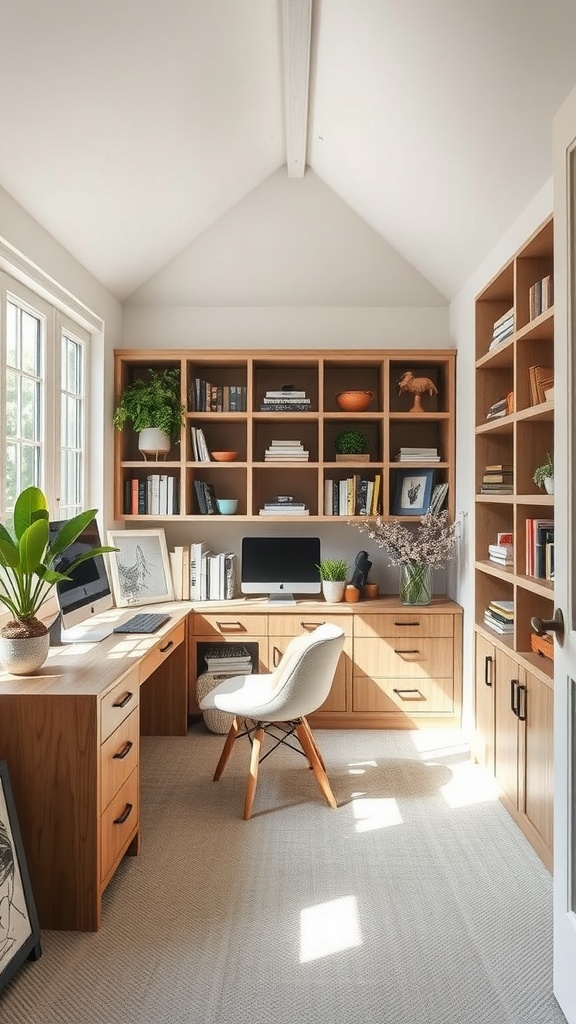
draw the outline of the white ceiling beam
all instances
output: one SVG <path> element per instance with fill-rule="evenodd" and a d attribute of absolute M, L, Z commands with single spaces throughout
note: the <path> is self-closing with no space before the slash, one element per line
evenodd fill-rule
<path fill-rule="evenodd" d="M 288 177 L 303 177 L 305 172 L 307 143 L 311 38 L 312 0 L 282 0 L 283 17 L 284 82 L 286 144 L 287 158 Z"/>

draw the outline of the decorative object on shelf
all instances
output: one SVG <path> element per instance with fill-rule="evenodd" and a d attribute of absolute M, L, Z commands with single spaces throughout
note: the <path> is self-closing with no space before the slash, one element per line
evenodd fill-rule
<path fill-rule="evenodd" d="M 360 597 L 360 590 L 352 584 L 346 584 L 344 591 L 344 601 L 347 603 L 355 603 L 359 601 Z"/>
<path fill-rule="evenodd" d="M 354 429 L 347 429 L 339 432 L 335 439 L 336 461 L 369 461 L 370 457 L 369 450 L 369 440 L 367 435 L 362 431 Z"/>
<path fill-rule="evenodd" d="M 396 472 L 395 496 L 393 514 L 397 516 L 421 516 L 429 512 L 434 480 L 434 469 L 415 469 L 411 470 L 403 469 Z"/>
<path fill-rule="evenodd" d="M 366 411 L 376 395 L 370 390 L 364 391 L 356 390 L 342 391 L 336 395 L 336 404 L 343 410 L 349 412 L 361 412 Z"/>
<path fill-rule="evenodd" d="M 115 547 L 107 549 L 113 552 L 110 557 L 110 564 L 115 600 L 118 607 L 133 606 L 173 600 L 173 590 L 169 556 L 163 529 L 135 531 L 108 531 L 108 541 Z"/>
<path fill-rule="evenodd" d="M 545 489 L 548 494 L 554 494 L 554 464 L 550 453 L 547 453 L 546 461 L 535 469 L 533 476 L 533 481 L 540 487 Z"/>
<path fill-rule="evenodd" d="M 2 570 L 0 581 L 0 601 L 14 617 L 0 629 L 0 661 L 7 671 L 16 675 L 28 675 L 40 668 L 48 657 L 49 643 L 49 628 L 37 617 L 43 605 L 58 582 L 69 579 L 69 575 L 54 571 L 54 562 L 79 536 L 96 515 L 97 509 L 87 510 L 68 520 L 50 544 L 49 515 L 46 497 L 40 489 L 32 486 L 22 491 L 15 502 L 13 520 L 13 535 L 0 523 L 0 566 Z M 114 550 L 107 546 L 92 549 L 74 559 L 68 567 L 68 574 L 89 557 Z"/>
<path fill-rule="evenodd" d="M 239 500 L 235 499 L 216 498 L 218 509 L 221 515 L 232 515 L 236 512 Z"/>
<path fill-rule="evenodd" d="M 210 454 L 213 460 L 219 462 L 229 462 L 234 461 L 238 458 L 239 452 L 235 451 L 211 451 Z"/>
<path fill-rule="evenodd" d="M 409 411 L 413 413 L 420 413 L 424 411 L 421 402 L 421 395 L 426 393 L 432 396 L 439 393 L 433 381 L 426 377 L 414 377 L 411 371 L 406 371 L 401 378 L 396 382 L 399 389 L 399 394 L 407 393 L 413 395 L 413 405 Z"/>
<path fill-rule="evenodd" d="M 401 568 L 399 595 L 402 603 L 430 603 L 432 596 L 432 584 L 424 570 L 444 568 L 448 561 L 456 556 L 459 537 L 459 521 L 451 522 L 448 509 L 437 513 L 428 512 L 415 530 L 396 521 L 386 521 L 380 517 L 355 525 L 380 547 L 388 552 L 390 564 Z M 405 566 L 410 570 L 402 573 Z M 415 597 L 419 600 L 406 600 Z"/>
<path fill-rule="evenodd" d="M 349 566 L 345 559 L 324 559 L 317 565 L 322 583 L 322 590 L 325 600 L 329 603 L 339 603 L 343 598 Z"/>
<path fill-rule="evenodd" d="M 114 417 L 114 425 L 121 430 L 127 420 L 131 422 L 135 431 L 139 434 L 138 446 L 145 458 L 150 455 L 155 457 L 164 456 L 169 452 L 172 444 L 180 441 L 180 433 L 185 411 L 185 407 L 180 398 L 180 372 L 177 368 L 159 371 L 148 369 L 149 379 L 136 378 L 124 388 L 120 395 Z"/>
<path fill-rule="evenodd" d="M 361 591 L 367 582 L 369 571 L 372 566 L 372 562 L 368 558 L 368 553 L 362 550 L 357 553 L 350 583 Z"/>
<path fill-rule="evenodd" d="M 379 584 L 375 583 L 367 583 L 362 587 L 361 594 L 361 598 L 368 600 L 373 600 L 379 598 Z"/>

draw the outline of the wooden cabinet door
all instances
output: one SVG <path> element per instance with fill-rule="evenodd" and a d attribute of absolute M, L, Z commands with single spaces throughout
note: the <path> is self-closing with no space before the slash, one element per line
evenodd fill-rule
<path fill-rule="evenodd" d="M 475 676 L 475 726 L 473 744 L 473 755 L 475 760 L 494 773 L 494 739 L 495 717 L 495 699 L 496 683 L 495 676 L 496 664 L 495 649 L 493 644 L 478 633 L 476 637 Z"/>
<path fill-rule="evenodd" d="M 524 773 L 523 780 L 523 797 L 521 809 L 542 838 L 547 848 L 551 853 L 553 842 L 553 688 L 526 671 L 525 677 L 526 689 L 522 712 L 525 717 L 525 724 L 523 760 Z"/>
<path fill-rule="evenodd" d="M 518 699 L 518 687 L 523 684 L 523 671 L 513 659 L 499 649 L 496 652 L 495 732 L 494 772 L 499 784 L 515 808 L 518 808 L 519 786 L 518 762 L 519 758 L 519 720 L 512 707 Z"/>

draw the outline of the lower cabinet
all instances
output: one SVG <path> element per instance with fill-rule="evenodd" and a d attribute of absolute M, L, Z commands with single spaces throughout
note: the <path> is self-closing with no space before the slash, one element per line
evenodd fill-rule
<path fill-rule="evenodd" d="M 493 772 L 500 788 L 502 802 L 548 868 L 552 867 L 553 821 L 553 683 L 545 674 L 521 662 L 520 658 L 490 642 L 482 634 L 476 634 L 476 724 L 473 750 L 475 759 Z"/>
<path fill-rule="evenodd" d="M 304 633 L 313 631 L 328 620 L 344 629 L 345 635 L 344 647 L 339 660 L 331 689 L 326 701 L 310 718 L 310 722 L 319 725 L 326 724 L 324 716 L 331 714 L 341 715 L 349 710 L 352 655 L 352 633 L 353 621 L 351 616 L 338 615 L 331 612 L 327 614 L 269 615 L 270 656 L 271 668 L 277 665 L 291 639 Z"/>

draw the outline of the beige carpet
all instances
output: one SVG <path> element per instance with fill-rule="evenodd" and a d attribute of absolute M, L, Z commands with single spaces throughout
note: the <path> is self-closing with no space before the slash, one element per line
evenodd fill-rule
<path fill-rule="evenodd" d="M 42 960 L 26 964 L 0 996 L 0 1021 L 5 1024 L 307 1024 L 561 1024 L 564 1020 L 551 992 L 551 878 L 497 800 L 481 769 L 472 766 L 458 734 L 355 731 L 317 733 L 340 809 L 327 808 L 302 757 L 284 750 L 264 762 L 252 822 L 241 820 L 248 747 L 237 745 L 221 782 L 209 781 L 223 741 L 199 724 L 184 739 L 144 738 L 142 753 L 142 855 L 124 862 L 105 894 L 104 925 L 97 934 L 44 932 Z"/>

